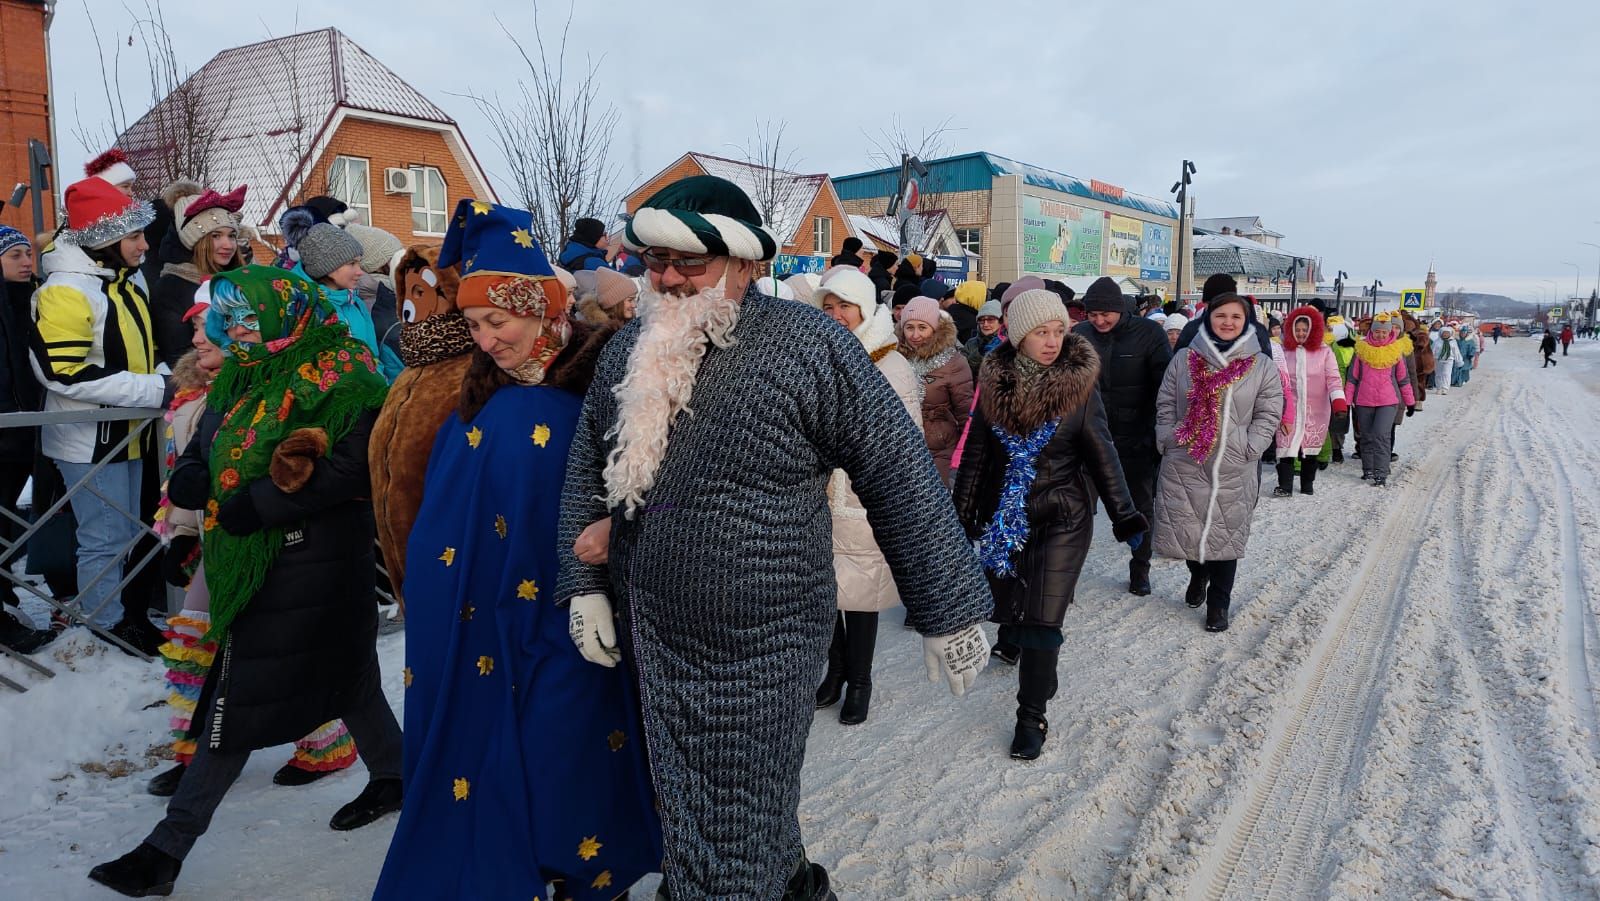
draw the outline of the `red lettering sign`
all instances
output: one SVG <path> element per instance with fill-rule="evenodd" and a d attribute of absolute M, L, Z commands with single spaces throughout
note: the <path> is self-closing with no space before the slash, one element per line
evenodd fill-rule
<path fill-rule="evenodd" d="M 1091 179 L 1090 186 L 1091 190 L 1095 193 L 1112 197 L 1121 200 L 1124 195 L 1124 189 L 1120 186 Z"/>

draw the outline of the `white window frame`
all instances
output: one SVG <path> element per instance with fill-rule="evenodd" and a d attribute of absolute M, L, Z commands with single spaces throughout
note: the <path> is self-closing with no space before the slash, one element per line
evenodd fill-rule
<path fill-rule="evenodd" d="M 372 212 L 371 201 L 372 193 L 370 160 L 362 157 L 340 155 L 335 157 L 330 165 L 328 173 L 328 194 L 345 203 L 351 212 L 358 214 L 354 220 L 366 225 L 372 225 Z M 358 164 L 364 174 L 365 202 L 355 202 L 350 187 L 354 182 L 350 177 L 349 171 L 354 164 Z"/>
<path fill-rule="evenodd" d="M 982 227 L 956 227 L 957 240 L 963 251 L 982 258 Z M 969 234 L 973 237 L 970 244 L 968 238 Z"/>
<path fill-rule="evenodd" d="M 815 216 L 813 220 L 813 254 L 820 256 L 832 256 L 831 226 L 832 222 L 831 217 Z"/>
<path fill-rule="evenodd" d="M 448 186 L 439 167 L 413 164 L 409 168 L 415 178 L 416 188 L 412 195 L 411 210 L 413 217 L 413 234 L 423 236 L 443 236 L 449 220 L 448 197 Z M 437 209 L 428 205 L 433 200 L 428 189 L 429 180 L 427 176 L 430 171 L 437 175 L 442 195 L 437 198 Z M 428 217 L 436 216 L 441 227 L 438 231 L 417 228 L 415 218 L 418 214 Z"/>

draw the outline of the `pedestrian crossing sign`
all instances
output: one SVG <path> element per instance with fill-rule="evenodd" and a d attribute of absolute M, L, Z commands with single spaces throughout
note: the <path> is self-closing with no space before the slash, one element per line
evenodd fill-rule
<path fill-rule="evenodd" d="M 1401 309 L 1406 310 L 1420 310 L 1424 309 L 1425 299 L 1425 289 L 1405 289 L 1402 293 Z"/>
<path fill-rule="evenodd" d="M 1562 307 L 1552 307 L 1548 314 L 1548 318 L 1553 319 L 1558 319 L 1562 317 L 1564 310 Z"/>

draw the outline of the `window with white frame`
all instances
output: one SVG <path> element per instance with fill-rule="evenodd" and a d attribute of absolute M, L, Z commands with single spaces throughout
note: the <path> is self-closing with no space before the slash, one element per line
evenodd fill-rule
<path fill-rule="evenodd" d="M 371 225 L 370 167 L 367 159 L 337 155 L 330 166 L 328 177 L 328 194 L 346 204 L 353 220 L 365 225 Z"/>
<path fill-rule="evenodd" d="M 813 217 L 813 254 L 821 256 L 829 256 L 832 252 L 831 225 L 831 218 L 824 217 Z"/>
<path fill-rule="evenodd" d="M 970 228 L 959 228 L 955 229 L 959 241 L 963 249 L 969 253 L 982 257 L 982 246 L 981 229 L 976 227 Z"/>
<path fill-rule="evenodd" d="M 413 229 L 415 234 L 442 235 L 446 232 L 447 219 L 445 183 L 439 168 L 425 166 L 410 166 L 414 178 L 415 190 L 412 195 L 412 211 Z"/>

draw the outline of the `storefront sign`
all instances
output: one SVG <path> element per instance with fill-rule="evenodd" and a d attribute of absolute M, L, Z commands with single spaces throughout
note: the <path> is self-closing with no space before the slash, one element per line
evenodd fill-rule
<path fill-rule="evenodd" d="M 1100 276 L 1102 268 L 1105 213 L 1072 204 L 1025 195 L 1022 199 L 1023 270 L 1028 273 L 1082 277 Z"/>
<path fill-rule="evenodd" d="M 1140 276 L 1140 253 L 1145 225 L 1141 220 L 1109 213 L 1107 219 L 1108 232 L 1105 274 L 1109 276 L 1136 278 Z"/>
<path fill-rule="evenodd" d="M 1120 200 L 1124 197 L 1125 192 L 1123 188 L 1119 186 L 1092 179 L 1090 181 L 1090 188 L 1092 192 Z"/>
<path fill-rule="evenodd" d="M 822 273 L 827 267 L 828 258 L 824 256 L 818 256 L 787 254 L 778 254 L 773 260 L 772 269 L 775 278 L 784 278 L 797 273 Z"/>
<path fill-rule="evenodd" d="M 1140 246 L 1139 265 L 1141 279 L 1163 281 L 1172 279 L 1172 254 L 1173 232 L 1171 227 L 1154 223 L 1144 222 Z"/>

